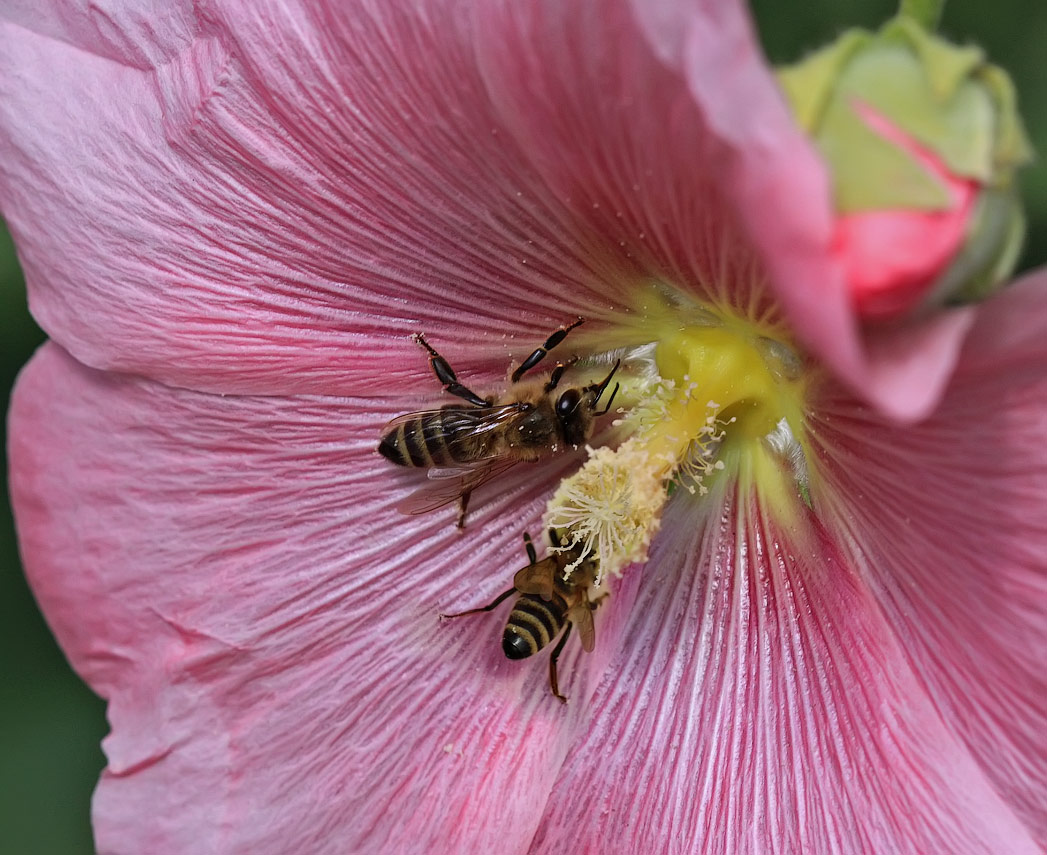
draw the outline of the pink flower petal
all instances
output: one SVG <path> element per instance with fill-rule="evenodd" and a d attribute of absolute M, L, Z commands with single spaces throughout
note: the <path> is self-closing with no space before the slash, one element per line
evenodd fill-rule
<path fill-rule="evenodd" d="M 498 648 L 503 613 L 440 625 L 437 612 L 483 604 L 511 583 L 511 573 L 526 561 L 519 536 L 525 523 L 536 529 L 542 496 L 559 473 L 549 467 L 507 479 L 489 503 L 480 503 L 465 536 L 453 529 L 454 512 L 407 520 L 391 510 L 403 492 L 373 449 L 379 426 L 403 401 L 213 397 L 91 371 L 51 344 L 39 353 L 19 381 L 12 412 L 12 488 L 29 580 L 56 634 L 78 672 L 109 701 L 108 765 L 93 804 L 98 850 L 111 853 L 285 853 L 525 851 L 606 655 L 564 654 L 561 674 L 571 702 L 566 708 L 548 694 L 546 661 L 508 662 Z M 600 611 L 598 634 L 614 650 L 618 610 L 628 607 L 628 592 Z"/>
<path fill-rule="evenodd" d="M 480 5 L 485 37 L 477 46 L 484 76 L 509 130 L 570 210 L 577 229 L 591 241 L 603 245 L 609 282 L 622 279 L 639 284 L 654 277 L 703 297 L 740 306 L 768 297 L 755 267 L 754 252 L 725 198 L 726 182 L 720 171 L 724 148 L 748 146 L 748 139 L 724 141 L 724 129 L 710 125 L 688 91 L 687 82 L 653 50 L 627 0 L 563 4 L 541 0 L 524 4 L 505 0 Z M 703 80 L 705 87 L 722 87 L 741 97 L 749 92 L 749 75 L 758 78 L 780 109 L 773 82 L 750 32 L 717 31 L 729 44 L 746 79 L 737 81 L 719 76 Z M 696 24 L 716 29 L 721 17 L 731 24 L 743 14 L 739 3 L 728 0 L 723 17 L 689 4 Z M 769 136 L 784 131 L 786 148 L 793 141 L 810 153 L 783 109 L 770 116 Z M 801 167 L 791 173 L 801 183 L 810 177 Z M 815 171 L 815 196 L 823 186 L 823 175 Z M 688 4 L 673 2 L 674 9 Z"/>
<path fill-rule="evenodd" d="M 557 782 L 531 852 L 654 853 L 948 853 L 955 855 L 1040 852 L 1019 822 L 989 785 L 963 745 L 947 731 L 908 666 L 905 657 L 852 568 L 821 531 L 811 531 L 807 540 L 775 528 L 759 508 L 739 509 L 732 498 L 722 514 L 718 500 L 695 526 L 695 505 L 683 501 L 669 509 L 620 653 L 597 690 L 593 718 Z"/>
<path fill-rule="evenodd" d="M 179 52 L 189 47 L 195 30 L 195 17 L 193 0 L 5 0 L 0 19 L 37 34 L 59 41 L 120 64 L 140 69 L 148 69 L 175 59 Z"/>
<path fill-rule="evenodd" d="M 535 158 L 543 176 L 571 206 L 576 219 L 636 260 L 643 273 L 742 307 L 770 299 L 779 301 L 797 336 L 866 397 L 894 417 L 910 419 L 924 415 L 935 403 L 953 366 L 967 323 L 963 314 L 910 323 L 904 330 L 861 330 L 841 262 L 833 256 L 834 224 L 827 173 L 814 148 L 793 122 L 771 70 L 764 61 L 743 4 L 733 2 L 688 3 L 677 0 L 618 0 L 593 4 L 500 3 L 506 14 L 480 49 L 485 75 L 521 148 Z M 543 46 L 531 54 L 519 45 Z M 647 44 L 638 44 L 637 26 Z"/>
<path fill-rule="evenodd" d="M 476 368 L 481 356 L 499 355 L 498 377 L 507 363 L 505 333 L 525 335 L 522 349 L 593 306 L 613 305 L 624 284 L 599 276 L 591 250 L 572 239 L 567 215 L 505 133 L 473 60 L 468 17 L 432 3 L 430 12 L 409 11 L 391 4 L 340 6 L 337 14 L 315 4 L 216 3 L 213 14 L 158 29 L 157 65 L 144 68 L 87 52 L 97 47 L 91 16 L 45 21 L 37 30 L 65 26 L 63 41 L 9 23 L 0 25 L 0 151 L 3 155 L 0 194 L 27 273 L 33 311 L 49 333 L 87 364 L 145 374 L 174 384 L 223 392 L 355 392 L 376 387 L 373 369 L 359 358 L 366 351 L 393 373 L 418 354 L 407 334 L 418 330 L 455 335 L 466 343 L 461 365 Z M 131 43 L 140 35 L 140 13 L 113 8 L 108 21 L 113 41 Z"/>
<path fill-rule="evenodd" d="M 419 328 L 465 339 L 460 365 L 498 377 L 508 334 L 529 343 L 574 314 L 597 318 L 619 312 L 636 284 L 656 277 L 744 301 L 749 290 L 779 299 L 801 338 L 870 400 L 897 416 L 926 413 L 947 377 L 964 325 L 946 322 L 911 329 L 904 350 L 861 340 L 839 264 L 831 258 L 832 221 L 824 169 L 790 118 L 740 3 L 511 3 L 339 4 L 217 2 L 194 14 L 175 6 L 152 31 L 144 12 L 114 0 L 83 13 L 55 6 L 27 31 L 21 4 L 1 27 L 0 193 L 27 272 L 33 310 L 50 334 L 87 364 L 143 374 L 180 386 L 222 392 L 359 394 L 377 384 L 358 356 L 369 352 L 393 372 L 416 355 L 406 335 Z M 582 335 L 601 340 L 595 322 Z"/>
<path fill-rule="evenodd" d="M 901 431 L 837 391 L 823 403 L 815 427 L 825 488 L 816 491 L 842 543 L 852 543 L 852 559 L 871 583 L 921 682 L 954 732 L 968 745 L 994 785 L 1047 847 L 1047 672 L 1047 526 L 1044 521 L 1047 493 L 1047 348 L 1043 325 L 1047 274 L 1041 271 L 987 303 L 969 339 L 956 375 L 939 409 L 927 422 Z"/>

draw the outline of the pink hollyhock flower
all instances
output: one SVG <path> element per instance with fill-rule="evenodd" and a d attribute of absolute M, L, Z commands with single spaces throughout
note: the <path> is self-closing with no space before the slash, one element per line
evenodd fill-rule
<path fill-rule="evenodd" d="M 1044 646 L 1047 375 L 1043 274 L 1034 274 L 984 305 L 883 329 L 861 329 L 831 249 L 834 228 L 823 165 L 791 120 L 741 7 L 733 2 L 452 3 L 108 2 L 3 11 L 0 87 L 0 194 L 27 273 L 33 311 L 52 337 L 21 377 L 11 412 L 12 491 L 28 576 L 56 635 L 79 673 L 109 702 L 108 763 L 93 804 L 98 848 L 104 853 L 839 852 L 1037 853 L 1047 839 Z M 598 616 L 595 653 L 561 660 L 567 707 L 548 696 L 545 668 L 502 658 L 496 617 L 438 625 L 436 613 L 489 600 L 524 562 L 520 532 L 538 532 L 545 502 L 576 459 L 519 469 L 477 498 L 466 534 L 455 532 L 452 511 L 405 519 L 394 506 L 417 483 L 396 476 L 374 450 L 383 423 L 436 399 L 434 381 L 409 333 L 423 330 L 475 389 L 497 389 L 509 364 L 574 315 L 587 317 L 570 344 L 581 355 L 651 343 L 662 377 L 721 395 L 724 465 L 703 494 L 675 491 L 645 563 L 619 580 Z M 666 404 L 675 424 L 692 427 L 689 397 Z M 774 448 L 763 439 L 777 415 L 793 428 Z"/>

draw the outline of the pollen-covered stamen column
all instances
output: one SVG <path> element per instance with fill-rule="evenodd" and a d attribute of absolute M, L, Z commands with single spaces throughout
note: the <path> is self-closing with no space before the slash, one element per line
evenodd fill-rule
<path fill-rule="evenodd" d="M 769 505 L 790 514 L 804 488 L 796 483 L 796 468 L 788 463 L 802 446 L 803 405 L 805 380 L 801 361 L 778 332 L 729 314 L 716 315 L 716 323 L 707 323 L 711 311 L 702 309 L 702 323 L 691 325 L 650 321 L 650 334 L 655 344 L 653 367 L 660 379 L 639 400 L 626 422 L 632 433 L 617 449 L 596 448 L 580 471 L 562 483 L 547 508 L 545 525 L 560 530 L 565 544 L 582 547 L 582 554 L 598 558 L 601 575 L 620 572 L 627 565 L 645 561 L 648 544 L 659 525 L 661 512 L 674 484 L 700 496 L 708 490 L 704 481 L 731 473 L 752 479 Z M 792 447 L 782 451 L 783 434 Z"/>

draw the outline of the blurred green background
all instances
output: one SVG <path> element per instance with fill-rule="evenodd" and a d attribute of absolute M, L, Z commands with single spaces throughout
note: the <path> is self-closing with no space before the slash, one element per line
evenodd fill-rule
<path fill-rule="evenodd" d="M 89 822 L 90 794 L 104 762 L 99 743 L 107 731 L 103 704 L 72 673 L 46 628 L 22 576 L 6 488 L 0 506 L 0 852 L 15 855 L 74 855 L 92 852 Z M 0 380 L 7 396 L 20 368 L 45 337 L 28 315 L 21 275 L 8 233 L 0 228 Z M 3 482 L 6 486 L 6 455 L 2 456 Z"/>
<path fill-rule="evenodd" d="M 93 787 L 104 761 L 98 744 L 106 731 L 103 706 L 70 671 L 39 615 L 21 573 L 6 492 L 0 510 L 0 691 L 0 852 L 16 855 L 79 855 L 92 852 L 88 808 Z M 1038 152 L 1047 156 L 1047 4 L 1040 0 L 999 0 L 991 5 L 973 0 L 954 0 L 948 4 L 941 30 L 956 41 L 977 41 L 1015 77 L 1028 127 Z M 782 0 L 758 0 L 753 5 L 768 54 L 774 62 L 787 62 L 820 45 L 849 25 L 874 26 L 893 12 L 895 4 L 881 0 L 807 0 L 789 3 Z M 10 239 L 0 229 L 0 379 L 8 393 L 18 370 L 44 338 L 27 313 L 23 285 Z M 1041 159 L 1023 174 L 1030 226 L 1022 269 L 1042 264 L 1047 250 L 1047 169 Z"/>

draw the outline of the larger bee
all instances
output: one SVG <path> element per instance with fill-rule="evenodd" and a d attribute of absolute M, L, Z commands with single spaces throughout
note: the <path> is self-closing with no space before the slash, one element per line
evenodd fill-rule
<path fill-rule="evenodd" d="M 542 361 L 583 319 L 579 319 L 555 332 L 512 372 L 510 389 L 499 399 L 494 396 L 481 397 L 460 383 L 449 363 L 419 333 L 413 337 L 428 354 L 431 367 L 444 390 L 467 401 L 470 406 L 451 404 L 442 408 L 404 414 L 385 425 L 377 451 L 397 465 L 431 469 L 429 482 L 400 503 L 399 510 L 410 515 L 428 512 L 457 500 L 461 503 L 457 527 L 462 528 L 471 491 L 519 462 L 534 462 L 585 444 L 593 433 L 595 418 L 608 412 L 619 387 L 617 383 L 605 406 L 597 412 L 597 405 L 621 363 L 617 363 L 601 382 L 555 392 L 567 366 L 560 361 L 545 382 L 522 380 L 523 375 Z"/>
<path fill-rule="evenodd" d="M 514 660 L 528 658 L 543 649 L 559 635 L 559 639 L 549 659 L 549 678 L 552 694 L 566 704 L 567 698 L 559 692 L 557 662 L 573 627 L 577 627 L 582 649 L 591 653 L 595 642 L 594 611 L 606 594 L 592 600 L 589 595 L 597 579 L 597 563 L 591 559 L 585 559 L 564 578 L 566 568 L 579 557 L 579 548 L 571 548 L 561 552 L 552 551 L 539 562 L 531 537 L 525 533 L 524 541 L 530 563 L 515 574 L 513 586 L 486 606 L 459 613 L 439 615 L 445 619 L 491 611 L 513 594 L 518 594 L 503 631 L 502 648 L 507 658 Z M 549 528 L 551 546 L 558 550 L 561 545 L 556 529 Z"/>

